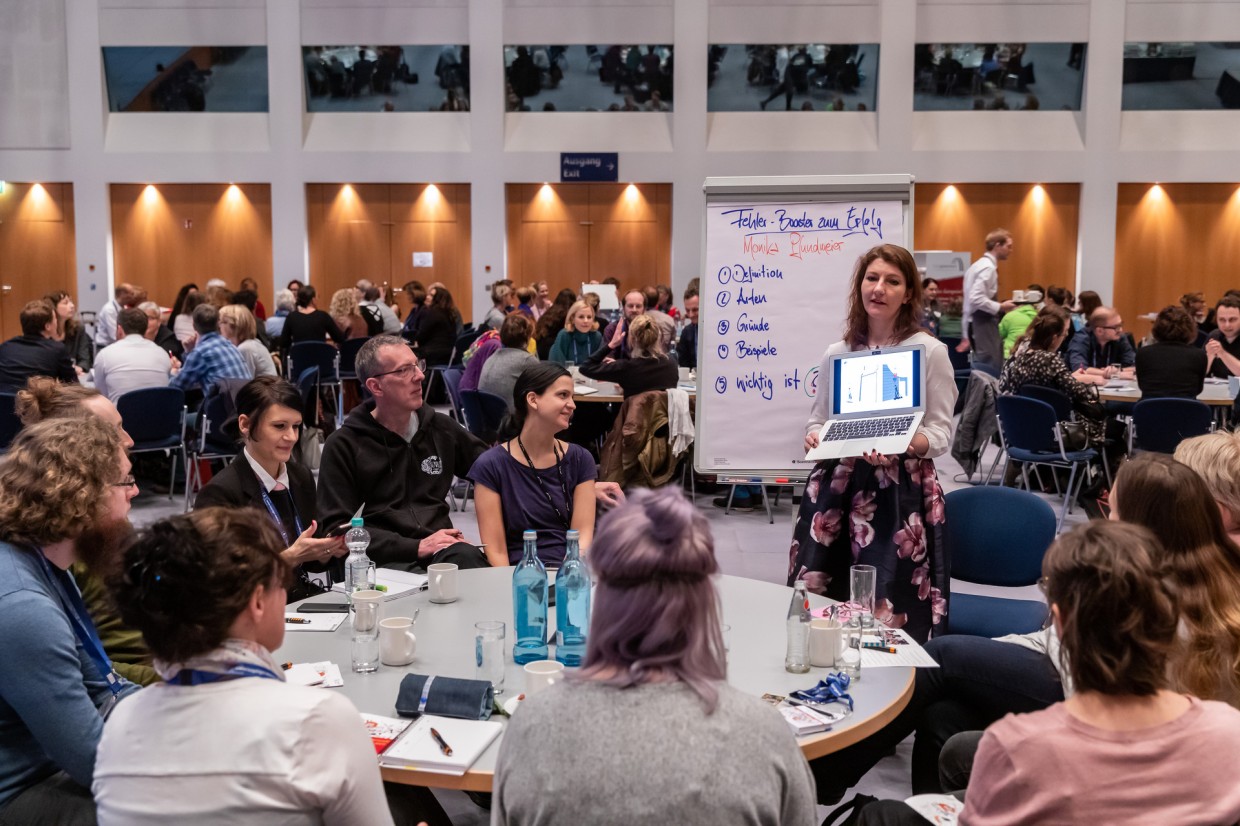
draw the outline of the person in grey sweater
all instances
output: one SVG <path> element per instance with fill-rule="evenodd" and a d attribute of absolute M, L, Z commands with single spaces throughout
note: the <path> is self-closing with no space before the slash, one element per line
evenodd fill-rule
<path fill-rule="evenodd" d="M 513 717 L 502 742 L 493 787 L 492 825 L 551 826 L 629 826 L 634 823 L 719 824 L 806 826 L 817 823 L 812 775 L 787 724 L 773 707 L 728 686 L 718 599 L 711 577 L 718 572 L 708 522 L 678 489 L 640 490 L 603 518 L 589 556 L 597 581 L 585 663 L 579 674 L 527 700 Z"/>
<path fill-rule="evenodd" d="M 513 392 L 518 377 L 524 368 L 538 360 L 527 349 L 533 330 L 533 324 L 527 316 L 514 312 L 505 318 L 500 329 L 500 339 L 503 347 L 488 358 L 479 377 L 478 390 L 505 398 L 510 413 L 514 406 Z"/>

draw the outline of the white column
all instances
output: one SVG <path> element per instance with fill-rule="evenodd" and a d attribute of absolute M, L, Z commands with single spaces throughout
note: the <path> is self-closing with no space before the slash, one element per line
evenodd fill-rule
<path fill-rule="evenodd" d="M 504 150 L 505 109 L 503 51 L 503 29 L 504 9 L 502 0 L 470 0 L 469 27 L 471 74 L 476 80 L 471 85 L 471 177 L 471 263 L 474 322 L 479 321 L 491 305 L 486 285 L 506 276 L 506 168 Z"/>
<path fill-rule="evenodd" d="M 674 9 L 675 72 L 674 77 L 673 151 L 676 159 L 672 176 L 671 283 L 674 304 L 680 305 L 684 289 L 691 279 L 701 274 L 701 250 L 704 214 L 704 198 L 702 185 L 707 174 L 706 152 L 708 123 L 707 102 L 707 71 L 709 28 L 709 0 L 677 0 Z"/>
<path fill-rule="evenodd" d="M 878 145 L 880 152 L 909 152 L 912 147 L 914 52 L 918 8 L 916 0 L 881 0 L 879 64 L 876 68 L 878 79 L 876 104 L 878 111 Z M 889 169 L 890 173 L 908 170 Z"/>
<path fill-rule="evenodd" d="M 273 290 L 278 291 L 294 278 L 307 283 L 309 276 L 307 222 L 305 187 L 301 171 L 304 110 L 304 80 L 302 76 L 300 3 L 270 2 L 266 5 L 269 91 L 269 132 L 271 151 L 268 159 L 271 190 Z M 290 88 L 299 90 L 298 94 L 288 95 Z"/>

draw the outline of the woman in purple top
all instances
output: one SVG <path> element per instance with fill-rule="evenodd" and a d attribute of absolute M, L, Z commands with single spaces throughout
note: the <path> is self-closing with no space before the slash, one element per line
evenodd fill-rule
<path fill-rule="evenodd" d="M 506 418 L 500 432 L 502 441 L 477 459 L 468 474 L 475 485 L 479 531 L 491 566 L 501 567 L 516 563 L 522 555 L 522 531 L 537 530 L 539 558 L 547 565 L 557 566 L 565 557 L 566 531 L 571 528 L 579 532 L 582 551 L 590 547 L 595 523 L 595 495 L 596 463 L 585 448 L 556 439 L 556 434 L 568 428 L 574 409 L 572 375 L 561 365 L 543 362 L 527 366 L 517 379 L 513 393 L 514 412 Z"/>

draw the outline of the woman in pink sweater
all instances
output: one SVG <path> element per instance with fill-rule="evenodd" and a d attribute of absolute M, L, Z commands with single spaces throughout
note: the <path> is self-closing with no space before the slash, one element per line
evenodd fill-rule
<path fill-rule="evenodd" d="M 1175 649 L 1180 616 L 1176 598 L 1156 562 L 1163 555 L 1151 533 L 1137 525 L 1091 522 L 1058 539 L 1044 558 L 1042 582 L 1062 644 L 1061 658 L 1077 689 L 1071 697 L 1040 712 L 1007 716 L 987 729 L 981 740 L 960 821 L 961 826 L 1026 823 L 1121 823 L 1230 824 L 1240 821 L 1240 784 L 1235 781 L 1235 766 L 1240 763 L 1240 711 L 1220 702 L 1202 700 L 1168 689 L 1168 663 Z"/>

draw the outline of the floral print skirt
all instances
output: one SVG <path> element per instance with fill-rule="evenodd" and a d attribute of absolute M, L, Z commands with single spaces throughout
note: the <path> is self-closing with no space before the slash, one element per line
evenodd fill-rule
<path fill-rule="evenodd" d="M 949 566 L 943 540 L 944 502 L 933 461 L 907 455 L 887 457 L 877 467 L 855 457 L 821 462 L 813 469 L 804 492 L 790 550 L 789 585 L 801 578 L 806 581 L 808 590 L 845 603 L 850 597 L 850 566 L 868 563 L 876 568 L 875 617 L 890 626 L 903 628 L 915 640 L 924 643 L 946 616 L 949 587 Z"/>

